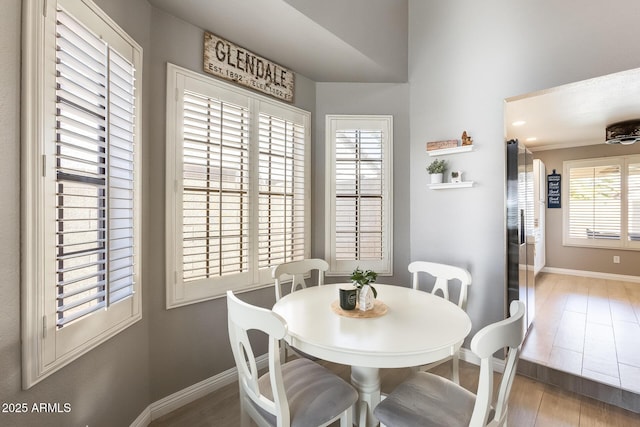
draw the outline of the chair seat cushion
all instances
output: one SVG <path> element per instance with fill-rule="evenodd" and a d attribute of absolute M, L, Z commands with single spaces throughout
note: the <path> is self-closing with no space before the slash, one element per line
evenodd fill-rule
<path fill-rule="evenodd" d="M 354 404 L 358 397 L 356 390 L 344 380 L 324 367 L 307 359 L 296 359 L 282 365 L 282 374 L 285 391 L 289 406 L 291 423 L 291 427 L 302 427 L 319 426 L 333 419 Z M 258 382 L 262 394 L 269 399 L 273 398 L 268 372 L 260 378 Z M 276 425 L 275 417 L 256 407 L 268 420 L 272 421 L 272 425 Z"/>
<path fill-rule="evenodd" d="M 433 374 L 423 372 L 419 372 L 401 384 L 375 408 L 374 414 L 383 424 L 391 427 L 442 426 L 452 427 L 457 426 L 468 426 L 473 412 L 476 396 L 471 392 L 449 380 Z"/>

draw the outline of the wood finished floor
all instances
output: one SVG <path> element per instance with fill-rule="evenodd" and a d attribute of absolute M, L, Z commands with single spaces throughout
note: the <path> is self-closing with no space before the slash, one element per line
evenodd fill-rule
<path fill-rule="evenodd" d="M 508 425 L 512 427 L 555 427 L 572 426 L 587 427 L 610 426 L 621 427 L 640 426 L 640 415 L 585 397 L 555 388 L 518 375 L 512 389 L 509 405 Z M 150 427 L 203 427 L 207 426 L 226 427 L 234 427 L 239 425 L 239 409 L 237 384 L 233 383 L 152 422 Z M 412 373 L 409 369 L 385 369 L 381 371 L 383 392 L 388 393 L 400 382 Z M 461 361 L 460 365 L 461 385 L 475 392 L 478 380 L 478 366 Z M 348 380 L 350 367 L 330 363 L 322 362 L 330 369 Z M 451 368 L 449 362 L 430 371 L 450 378 Z"/>
<path fill-rule="evenodd" d="M 608 280 L 546 273 L 536 276 L 536 320 L 523 347 L 522 358 L 553 368 L 640 394 L 640 283 Z"/>

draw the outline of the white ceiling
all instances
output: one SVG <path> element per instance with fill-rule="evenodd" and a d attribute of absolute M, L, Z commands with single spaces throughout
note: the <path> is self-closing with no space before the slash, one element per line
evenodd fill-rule
<path fill-rule="evenodd" d="M 505 106 L 505 123 L 507 139 L 517 139 L 522 142 L 532 151 L 605 143 L 605 128 L 612 123 L 640 118 L 640 69 L 634 69 L 521 96 L 507 99 Z M 511 124 L 516 121 L 526 121 L 525 125 L 515 127 Z M 526 141 L 532 137 L 538 138 L 534 141 Z"/>
<path fill-rule="evenodd" d="M 148 0 L 152 5 L 205 30 L 209 31 L 259 55 L 278 63 L 317 82 L 407 82 L 408 0 L 402 0 L 220 0 Z"/>

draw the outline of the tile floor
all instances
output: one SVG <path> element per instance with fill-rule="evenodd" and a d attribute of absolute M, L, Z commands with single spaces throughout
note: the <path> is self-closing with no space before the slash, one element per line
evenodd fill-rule
<path fill-rule="evenodd" d="M 536 319 L 523 347 L 521 358 L 636 393 L 640 393 L 640 283 L 581 277 L 542 272 L 536 278 Z"/>

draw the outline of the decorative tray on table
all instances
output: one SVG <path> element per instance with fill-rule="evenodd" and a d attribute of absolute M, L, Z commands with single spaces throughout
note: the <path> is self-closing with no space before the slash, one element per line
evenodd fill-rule
<path fill-rule="evenodd" d="M 374 302 L 374 307 L 370 310 L 365 311 L 361 311 L 357 304 L 355 310 L 343 310 L 340 306 L 339 300 L 335 300 L 331 305 L 332 310 L 337 314 L 341 316 L 352 318 L 373 318 L 380 317 L 387 313 L 388 309 L 387 305 L 383 302 L 376 299 Z"/>

